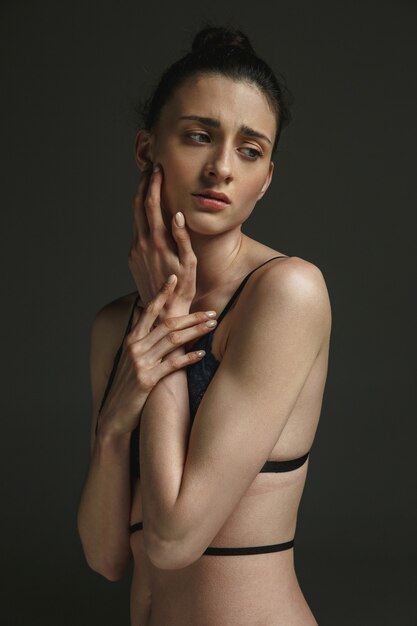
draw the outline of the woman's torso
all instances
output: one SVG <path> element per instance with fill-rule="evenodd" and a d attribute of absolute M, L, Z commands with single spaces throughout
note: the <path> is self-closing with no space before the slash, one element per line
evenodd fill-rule
<path fill-rule="evenodd" d="M 305 625 L 316 624 L 299 587 L 294 570 L 293 550 L 261 554 L 223 556 L 203 555 L 198 561 L 180 570 L 161 570 L 153 566 L 145 556 L 142 531 L 131 534 L 131 545 L 136 568 L 143 566 L 144 556 L 148 564 L 152 597 L 152 611 L 151 626 L 183 626 L 187 625 L 210 626 L 232 625 L 237 626 L 279 626 L 293 623 Z M 257 546 L 285 542 L 295 537 L 297 513 L 305 482 L 309 461 L 297 469 L 283 473 L 259 473 L 234 511 L 210 545 L 218 547 Z M 270 460 L 286 460 L 300 457 L 311 448 L 319 420 L 327 372 L 329 339 L 323 346 L 312 368 L 282 433 L 268 458 Z M 251 305 L 246 301 L 244 289 L 213 335 L 211 349 L 214 357 L 220 362 L 225 349 L 231 325 L 238 323 L 239 308 Z M 190 311 L 213 309 L 220 313 L 243 278 L 240 277 L 212 296 L 192 304 Z M 282 254 L 259 243 L 254 247 L 252 256 L 248 263 L 249 269 Z M 131 515 L 131 524 L 143 519 L 139 478 L 135 486 Z M 140 572 L 137 568 L 132 583 L 132 597 L 142 594 Z M 274 263 L 291 263 L 291 257 L 272 260 L 253 274 L 258 274 Z M 125 297 L 127 319 L 136 294 Z M 192 343 L 184 347 L 191 350 Z M 299 258 L 296 262 L 307 263 Z"/>

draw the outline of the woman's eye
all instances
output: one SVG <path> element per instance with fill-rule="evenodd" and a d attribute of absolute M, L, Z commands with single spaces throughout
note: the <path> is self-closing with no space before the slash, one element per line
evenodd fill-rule
<path fill-rule="evenodd" d="M 251 157 L 249 158 L 255 159 L 262 156 L 262 154 L 259 150 L 252 148 L 246 147 L 241 149 L 243 150 L 241 151 L 246 151 L 246 156 Z"/>
<path fill-rule="evenodd" d="M 205 143 L 209 142 L 210 139 L 208 135 L 204 133 L 198 132 L 192 132 L 187 134 L 187 136 L 191 139 L 200 143 Z"/>

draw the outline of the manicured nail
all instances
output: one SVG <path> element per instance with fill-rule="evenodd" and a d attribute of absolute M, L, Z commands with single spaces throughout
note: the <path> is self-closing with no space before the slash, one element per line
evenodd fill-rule
<path fill-rule="evenodd" d="M 205 314 L 209 317 L 211 318 L 216 316 L 216 311 L 212 310 L 208 311 L 205 311 Z"/>
<path fill-rule="evenodd" d="M 154 165 L 153 170 L 153 172 L 158 172 L 162 169 L 161 168 L 159 164 L 155 164 L 157 165 Z"/>
<path fill-rule="evenodd" d="M 177 212 L 175 215 L 175 221 L 177 226 L 180 227 L 184 227 L 185 221 L 183 214 L 181 212 Z"/>
<path fill-rule="evenodd" d="M 169 276 L 167 280 L 167 283 L 172 284 L 174 281 L 176 276 L 177 275 L 173 274 Z"/>
<path fill-rule="evenodd" d="M 198 357 L 202 357 L 207 353 L 203 350 L 199 350 L 201 351 L 197 351 L 197 355 Z"/>

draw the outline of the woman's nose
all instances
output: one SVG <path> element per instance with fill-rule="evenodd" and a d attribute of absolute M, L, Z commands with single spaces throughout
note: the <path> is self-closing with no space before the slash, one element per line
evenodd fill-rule
<path fill-rule="evenodd" d="M 204 176 L 221 181 L 227 180 L 225 181 L 233 180 L 233 169 L 232 164 L 233 158 L 230 150 L 226 148 L 212 153 L 204 168 Z"/>

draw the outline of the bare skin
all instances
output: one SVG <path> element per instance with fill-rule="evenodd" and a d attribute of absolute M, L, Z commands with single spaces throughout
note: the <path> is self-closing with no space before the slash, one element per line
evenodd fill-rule
<path fill-rule="evenodd" d="M 160 255 L 148 259 L 151 264 L 144 269 L 141 262 L 131 269 L 140 293 L 149 297 L 167 269 L 184 271 L 177 284 L 188 312 L 214 310 L 219 314 L 244 276 L 253 268 L 281 253 L 241 234 L 241 226 L 269 185 L 273 170 L 268 144 L 241 137 L 239 129 L 243 123 L 274 139 L 275 120 L 262 96 L 250 86 L 219 77 L 210 77 L 184 87 L 167 107 L 158 132 L 153 135 L 139 134 L 137 144 L 137 163 L 143 166 L 147 159 L 162 163 L 163 173 L 154 176 L 150 184 L 154 195 L 160 189 L 160 213 L 166 225 L 177 209 L 183 211 L 193 250 L 197 260 L 197 272 L 192 285 L 192 266 L 179 265 L 167 242 Z M 130 546 L 134 559 L 131 601 L 132 626 L 198 625 L 215 626 L 230 624 L 234 626 L 309 626 L 317 623 L 303 596 L 295 574 L 292 549 L 284 552 L 224 557 L 204 555 L 185 566 L 170 568 L 156 567 L 145 548 L 143 531 L 130 536 Z M 233 340 L 233 331 L 244 324 L 245 312 L 258 305 L 250 296 L 263 276 L 272 275 L 277 286 L 285 282 L 288 274 L 312 275 L 318 286 L 317 297 L 322 300 L 324 313 L 320 333 L 320 347 L 299 394 L 269 455 L 268 460 L 285 460 L 299 457 L 311 448 L 319 419 L 327 371 L 331 320 L 330 307 L 320 270 L 303 259 L 292 257 L 272 261 L 252 275 L 236 303 L 213 336 L 212 353 L 221 362 Z M 297 514 L 308 467 L 308 462 L 297 470 L 282 474 L 258 473 L 230 515 L 209 545 L 220 547 L 264 545 L 288 541 L 295 536 Z M 103 370 L 93 395 L 99 399 L 106 373 L 111 367 L 110 354 L 120 342 L 135 295 L 130 293 L 107 310 L 108 330 L 115 315 L 114 332 L 103 333 L 102 341 L 111 344 L 101 360 L 96 358 L 96 367 Z M 201 137 L 193 150 L 176 142 L 178 115 L 191 112 L 215 119 L 220 118 L 221 130 L 210 135 L 210 143 Z M 197 210 L 184 190 L 195 192 L 209 186 L 232 197 L 234 210 L 226 211 L 220 216 Z M 132 524 L 143 520 L 141 482 L 137 480 L 133 493 L 129 520 Z M 266 158 L 255 165 L 242 150 L 252 147 L 262 148 Z M 158 202 L 147 208 L 148 223 L 152 225 Z M 171 301 L 171 307 L 161 314 L 161 320 L 171 311 L 179 315 L 180 307 Z M 193 340 L 184 344 L 186 350 L 192 349 Z M 185 129 L 200 134 L 194 126 Z M 205 137 L 209 129 L 199 128 Z"/>

